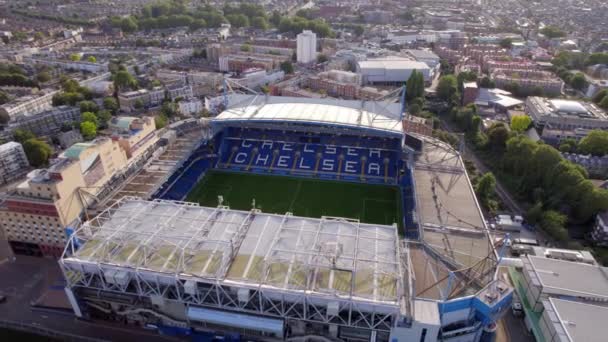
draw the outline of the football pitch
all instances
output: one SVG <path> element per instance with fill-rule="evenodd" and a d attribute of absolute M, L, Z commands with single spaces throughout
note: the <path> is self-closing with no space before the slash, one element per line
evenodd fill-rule
<path fill-rule="evenodd" d="M 255 207 L 266 213 L 283 214 L 290 211 L 297 216 L 314 217 L 329 216 L 359 219 L 361 222 L 390 225 L 396 222 L 401 228 L 402 224 L 401 195 L 398 187 L 392 186 L 330 181 L 324 180 L 226 172 L 212 170 L 196 185 L 185 199 L 190 202 L 196 202 L 204 206 L 218 206 L 218 195 L 224 196 L 224 204 L 233 209 L 244 210 L 251 210 L 253 199 L 255 199 Z"/>

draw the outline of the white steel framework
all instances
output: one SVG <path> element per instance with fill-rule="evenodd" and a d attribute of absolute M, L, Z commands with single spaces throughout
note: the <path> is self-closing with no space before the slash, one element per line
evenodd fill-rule
<path fill-rule="evenodd" d="M 355 220 L 330 217 L 317 219 L 262 213 L 258 210 L 238 211 L 225 207 L 209 208 L 190 203 L 157 200 L 147 201 L 126 196 L 92 220 L 83 224 L 70 239 L 60 263 L 69 287 L 75 291 L 100 290 L 110 296 L 156 297 L 188 304 L 220 308 L 308 321 L 386 331 L 404 318 L 409 301 L 403 275 L 409 272 L 395 226 L 363 224 Z"/>

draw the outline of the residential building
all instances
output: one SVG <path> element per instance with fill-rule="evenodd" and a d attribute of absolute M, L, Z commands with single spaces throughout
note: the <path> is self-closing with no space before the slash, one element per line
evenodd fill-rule
<path fill-rule="evenodd" d="M 155 132 L 156 128 L 154 119 L 150 117 L 145 117 L 139 118 L 122 116 L 120 117 L 113 117 L 109 123 L 109 128 L 112 132 L 111 136 L 113 141 L 116 141 L 126 154 L 126 157 L 130 159 L 135 158 L 145 151 L 148 147 L 156 142 L 158 138 Z"/>
<path fill-rule="evenodd" d="M 479 93 L 479 89 L 477 83 L 478 82 L 465 82 L 464 84 L 463 82 L 463 87 L 462 104 L 466 106 L 467 105 L 475 102 L 476 99 Z"/>
<path fill-rule="evenodd" d="M 130 112 L 137 109 L 142 109 L 143 107 L 153 107 L 157 106 L 161 104 L 165 97 L 165 91 L 163 87 L 157 87 L 151 90 L 143 89 L 119 94 L 118 97 L 120 109 L 126 112 Z M 140 105 L 143 106 L 142 108 L 136 108 Z"/>
<path fill-rule="evenodd" d="M 608 175 L 608 155 L 600 156 L 587 155 L 572 153 L 562 153 L 562 156 L 566 159 L 574 163 L 578 164 L 582 166 L 587 170 L 589 174 L 597 177 L 604 178 L 604 175 Z"/>
<path fill-rule="evenodd" d="M 54 135 L 60 132 L 65 125 L 70 126 L 72 123 L 79 122 L 81 118 L 81 113 L 78 107 L 67 106 L 63 106 L 53 107 L 52 109 L 37 113 L 17 117 L 9 123 L 8 129 L 12 131 L 17 129 L 28 130 L 35 134 L 37 136 L 49 136 Z"/>
<path fill-rule="evenodd" d="M 268 55 L 261 56 L 245 55 L 228 55 L 220 57 L 219 62 L 219 67 L 220 71 L 229 72 L 242 72 L 248 69 L 254 68 L 258 68 L 270 71 L 279 67 L 280 62 Z M 277 58 L 281 56 L 273 56 Z"/>
<path fill-rule="evenodd" d="M 360 75 L 362 84 L 380 84 L 401 85 L 408 80 L 414 70 L 421 72 L 424 78 L 425 82 L 429 83 L 433 76 L 432 70 L 426 63 L 414 61 L 408 59 L 397 57 L 389 57 L 378 59 L 371 59 L 357 62 L 357 71 Z"/>
<path fill-rule="evenodd" d="M 44 110 L 50 109 L 52 106 L 52 97 L 59 91 L 51 91 L 44 93 L 44 92 L 40 95 L 34 95 L 22 97 L 10 102 L 0 105 L 0 112 L 8 115 L 11 119 L 18 116 L 38 113 Z"/>
<path fill-rule="evenodd" d="M 330 70 L 328 71 L 319 73 L 315 76 L 310 77 L 303 83 L 309 88 L 316 91 L 323 91 L 329 96 L 347 99 L 356 99 L 373 100 L 378 99 L 387 94 L 387 91 L 381 91 L 376 88 L 370 87 L 360 87 L 360 74 L 339 70 Z"/>
<path fill-rule="evenodd" d="M 20 143 L 11 141 L 7 143 L 0 145 L 0 185 L 9 183 L 18 179 L 27 173 L 29 166 L 29 162 L 22 146 Z"/>
<path fill-rule="evenodd" d="M 108 63 L 93 63 L 86 61 L 57 60 L 45 58 L 37 58 L 33 57 L 31 58 L 23 58 L 24 62 L 30 64 L 39 64 L 49 66 L 66 70 L 74 70 L 95 73 L 108 72 Z"/>
<path fill-rule="evenodd" d="M 257 54 L 283 55 L 290 57 L 293 55 L 294 49 L 290 48 L 269 46 L 261 45 L 255 45 L 247 43 L 242 44 L 237 44 L 233 45 L 232 53 L 249 52 Z"/>
<path fill-rule="evenodd" d="M 192 98 L 190 99 L 186 99 L 182 100 L 177 103 L 179 112 L 184 115 L 194 115 L 199 113 L 203 110 L 204 106 L 202 101 L 200 99 Z"/>
<path fill-rule="evenodd" d="M 62 132 L 57 135 L 57 139 L 59 142 L 60 146 L 64 149 L 65 149 L 75 144 L 83 141 L 83 138 L 81 134 L 78 130 L 74 129 L 66 132 Z"/>
<path fill-rule="evenodd" d="M 369 23 L 382 24 L 386 24 L 390 22 L 394 16 L 394 12 L 387 10 L 381 10 L 376 8 L 376 9 L 368 11 L 363 11 L 362 13 L 364 21 Z"/>
<path fill-rule="evenodd" d="M 230 49 L 226 44 L 222 44 L 216 43 L 215 44 L 211 44 L 207 45 L 206 50 L 207 60 L 211 63 L 215 64 L 219 64 L 219 62 L 220 58 L 230 53 Z"/>
<path fill-rule="evenodd" d="M 553 74 L 549 72 L 537 70 L 513 69 L 508 69 L 494 68 L 491 77 L 498 88 L 506 88 L 516 84 L 522 93 L 532 93 L 542 91 L 542 94 L 548 96 L 557 96 L 561 94 L 564 84 L 564 82 Z"/>
<path fill-rule="evenodd" d="M 28 179 L 18 185 L 0 206 L 0 225 L 15 254 L 61 256 L 66 240 L 65 229 L 76 222 L 87 205 L 111 177 L 127 165 L 127 156 L 116 141 L 103 137 L 87 143 L 77 143 L 62 153 L 59 158 L 53 161 L 48 169 L 34 170 L 28 174 Z"/>
<path fill-rule="evenodd" d="M 304 30 L 303 32 L 297 35 L 297 62 L 305 64 L 311 63 L 316 61 L 317 38 L 315 33 L 309 30 Z"/>
<path fill-rule="evenodd" d="M 174 100 L 178 98 L 189 98 L 193 96 L 193 91 L 191 86 L 189 85 L 179 85 L 177 84 L 173 86 L 169 86 L 166 88 L 167 96 L 172 100 Z"/>

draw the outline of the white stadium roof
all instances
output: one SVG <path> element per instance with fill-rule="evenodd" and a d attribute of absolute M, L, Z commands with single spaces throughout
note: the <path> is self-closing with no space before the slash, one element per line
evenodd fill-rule
<path fill-rule="evenodd" d="M 62 261 L 64 265 L 91 265 L 108 264 L 130 271 L 136 270 L 166 277 L 194 278 L 228 282 L 320 295 L 332 295 L 396 307 L 404 292 L 399 239 L 396 226 L 364 224 L 356 220 L 328 217 L 321 219 L 263 213 L 257 210 L 245 211 L 232 210 L 226 207 L 203 207 L 190 203 L 155 200 L 147 201 L 137 198 L 125 197 L 76 231 L 72 238 L 80 248 L 74 251 L 69 243 Z"/>
<path fill-rule="evenodd" d="M 361 129 L 371 129 L 396 134 L 402 134 L 402 124 L 395 112 L 395 103 L 375 103 L 356 101 L 359 106 L 355 107 L 352 101 L 318 101 L 314 99 L 305 99 L 311 101 L 292 101 L 288 98 L 272 97 L 257 97 L 250 100 L 241 101 L 241 103 L 233 106 L 218 115 L 213 121 L 218 122 L 243 121 L 257 121 L 283 123 L 287 122 L 296 123 L 311 123 L 340 126 Z"/>

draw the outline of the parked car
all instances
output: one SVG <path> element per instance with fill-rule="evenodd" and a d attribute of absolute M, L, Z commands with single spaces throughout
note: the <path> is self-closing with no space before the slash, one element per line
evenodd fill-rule
<path fill-rule="evenodd" d="M 518 300 L 514 300 L 511 306 L 512 312 L 515 317 L 519 317 L 523 316 L 524 312 L 523 311 L 523 307 L 520 301 Z"/>

